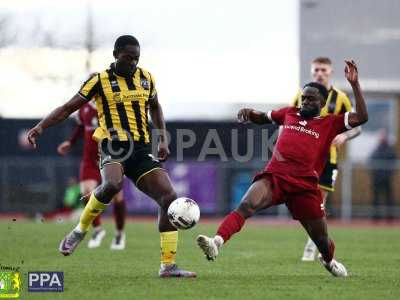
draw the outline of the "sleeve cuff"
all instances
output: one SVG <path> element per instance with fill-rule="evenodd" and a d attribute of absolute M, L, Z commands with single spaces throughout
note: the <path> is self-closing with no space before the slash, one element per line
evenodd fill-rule
<path fill-rule="evenodd" d="M 344 116 L 344 122 L 346 129 L 350 130 L 354 128 L 350 126 L 349 123 L 349 112 L 346 112 Z"/>
<path fill-rule="evenodd" d="M 78 92 L 78 95 L 83 99 L 87 101 L 88 101 L 91 100 L 86 97 L 80 92 Z"/>
<path fill-rule="evenodd" d="M 270 110 L 268 111 L 267 112 L 267 117 L 270 122 L 275 123 L 273 119 L 272 118 L 272 111 Z"/>

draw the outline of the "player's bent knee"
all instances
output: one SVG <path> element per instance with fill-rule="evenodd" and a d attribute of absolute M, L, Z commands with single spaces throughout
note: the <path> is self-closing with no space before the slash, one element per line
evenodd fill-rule
<path fill-rule="evenodd" d="M 103 183 L 102 183 L 99 189 L 99 194 L 101 194 L 100 197 L 109 202 L 110 202 L 115 195 L 122 189 L 122 181 L 107 181 Z"/>

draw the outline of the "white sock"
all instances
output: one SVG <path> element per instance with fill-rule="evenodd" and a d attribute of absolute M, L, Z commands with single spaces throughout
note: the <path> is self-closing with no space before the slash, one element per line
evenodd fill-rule
<path fill-rule="evenodd" d="M 164 269 L 172 266 L 176 264 L 175 263 L 171 264 L 167 264 L 161 263 L 160 266 L 161 269 Z"/>
<path fill-rule="evenodd" d="M 214 238 L 215 243 L 219 249 L 222 245 L 223 245 L 224 241 L 222 237 L 218 235 L 217 234 Z"/>
<path fill-rule="evenodd" d="M 307 249 L 311 250 L 315 252 L 317 250 L 317 246 L 315 244 L 310 237 L 309 239 L 308 237 L 308 240 L 305 246 L 305 250 Z"/>
<path fill-rule="evenodd" d="M 76 231 L 80 233 L 84 233 L 85 232 L 81 227 L 79 223 L 78 224 L 74 229 Z"/>

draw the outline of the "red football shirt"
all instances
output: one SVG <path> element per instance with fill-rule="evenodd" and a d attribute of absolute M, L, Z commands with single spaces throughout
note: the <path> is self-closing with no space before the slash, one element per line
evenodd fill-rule
<path fill-rule="evenodd" d="M 92 102 L 88 102 L 79 109 L 77 117 L 77 121 L 80 126 L 82 126 L 84 131 L 83 158 L 84 161 L 92 161 L 97 162 L 98 156 L 98 146 L 96 142 L 92 138 L 94 131 L 98 126 L 98 118 L 97 111 L 95 106 Z"/>
<path fill-rule="evenodd" d="M 322 171 L 331 143 L 335 136 L 352 128 L 348 123 L 348 112 L 340 115 L 330 115 L 323 117 L 318 116 L 311 119 L 305 119 L 300 116 L 298 108 L 289 107 L 274 111 L 270 111 L 267 113 L 269 120 L 278 125 L 282 125 L 282 129 L 275 146 L 272 158 L 266 167 L 266 171 L 271 172 L 282 173 L 297 177 L 310 177 L 308 176 L 318 177 Z"/>

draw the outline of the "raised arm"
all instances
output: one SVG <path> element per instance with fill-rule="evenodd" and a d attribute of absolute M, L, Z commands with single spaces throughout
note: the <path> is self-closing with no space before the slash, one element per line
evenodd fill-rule
<path fill-rule="evenodd" d="M 39 122 L 36 126 L 29 130 L 27 137 L 31 145 L 35 148 L 37 147 L 36 140 L 38 136 L 42 134 L 43 130 L 47 128 L 55 125 L 62 122 L 66 119 L 75 111 L 85 104 L 88 100 L 84 99 L 80 94 L 75 94 L 69 101 L 53 110 L 52 112 Z"/>
<path fill-rule="evenodd" d="M 365 101 L 362 92 L 359 82 L 358 75 L 358 71 L 356 63 L 352 60 L 346 60 L 345 75 L 351 86 L 354 94 L 355 100 L 355 106 L 356 112 L 349 113 L 348 122 L 351 127 L 356 127 L 367 122 L 368 120 L 368 113 Z"/>

